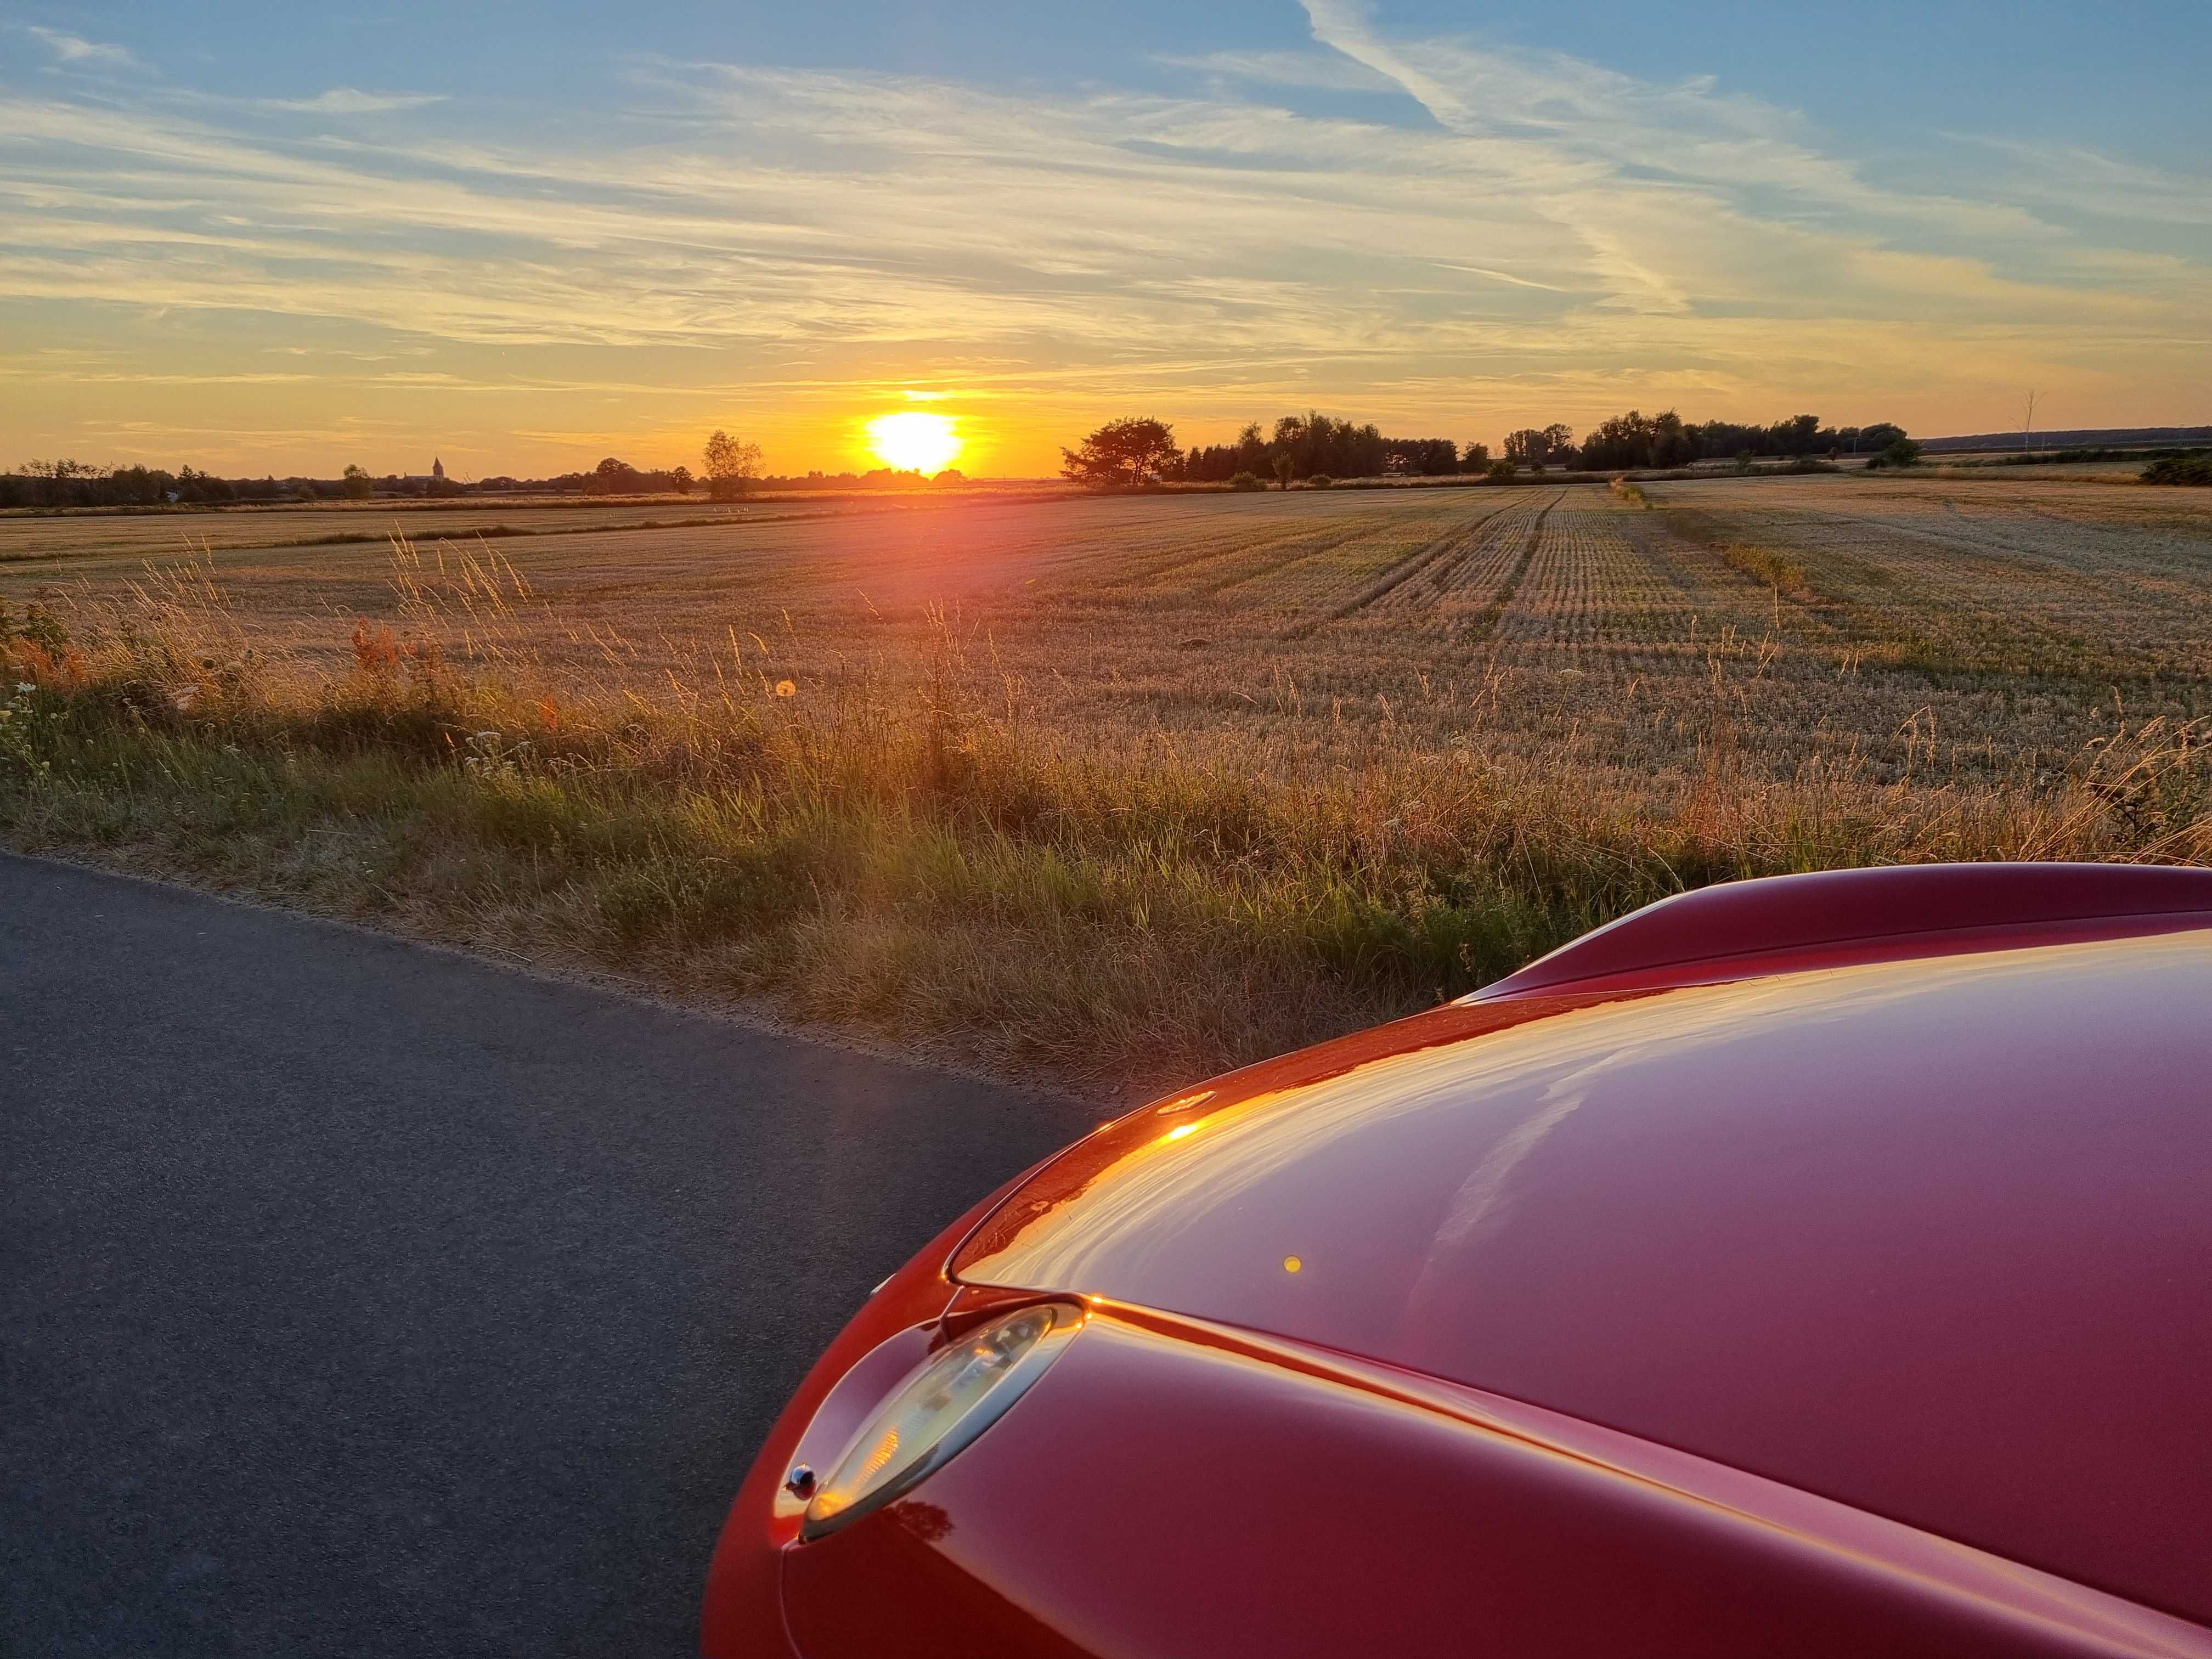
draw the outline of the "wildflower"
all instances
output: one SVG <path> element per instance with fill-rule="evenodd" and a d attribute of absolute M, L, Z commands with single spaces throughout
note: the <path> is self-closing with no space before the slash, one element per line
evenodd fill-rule
<path fill-rule="evenodd" d="M 775 689 L 776 696 L 780 698 L 787 698 L 795 696 L 797 690 L 796 683 L 787 678 L 778 682 Z"/>
<path fill-rule="evenodd" d="M 34 683 L 18 682 L 15 686 L 15 691 L 20 695 L 29 695 L 36 692 L 40 687 Z"/>

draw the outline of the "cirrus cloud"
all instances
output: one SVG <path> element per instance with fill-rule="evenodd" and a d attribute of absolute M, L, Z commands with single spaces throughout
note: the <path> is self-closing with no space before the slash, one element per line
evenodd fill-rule
<path fill-rule="evenodd" d="M 1312 0 L 1310 48 L 1165 60 L 1169 88 L 995 91 L 940 78 L 633 57 L 611 108 L 494 113 L 428 94 L 335 88 L 307 98 L 234 100 L 179 90 L 0 95 L 0 313 L 40 322 L 9 332 L 96 355 L 65 387 L 54 358 L 0 348 L 17 401 L 0 434 L 32 448 L 143 420 L 125 401 L 191 384 L 206 393 L 210 431 L 267 432 L 238 356 L 279 349 L 313 365 L 277 388 L 302 401 L 301 430 L 331 430 L 343 409 L 405 396 L 480 434 L 484 451 L 549 441 L 548 398 L 601 403 L 579 432 L 629 417 L 646 433 L 726 415 L 784 434 L 786 465 L 827 460 L 859 398 L 954 398 L 998 424 L 1006 465 L 1046 465 L 1068 426 L 1103 411 L 1157 410 L 1195 438 L 1307 402 L 1411 429 L 1484 437 L 1542 416 L 1581 423 L 1632 403 L 1747 417 L 1816 406 L 1841 419 L 1893 415 L 1918 427 L 1991 428 L 2020 381 L 2056 389 L 2081 421 L 2155 418 L 2212 364 L 2201 325 L 2212 289 L 2185 179 L 2069 152 L 2062 168 L 2002 143 L 1955 143 L 1937 185 L 1889 182 L 1838 151 L 1801 115 L 1702 81 L 1650 82 L 1563 56 L 1509 52 L 1462 38 L 1399 39 L 1343 0 Z M 399 380 L 363 365 L 398 352 L 427 358 L 424 375 Z M 2084 196 L 2103 204 L 2091 228 L 2058 210 Z"/>

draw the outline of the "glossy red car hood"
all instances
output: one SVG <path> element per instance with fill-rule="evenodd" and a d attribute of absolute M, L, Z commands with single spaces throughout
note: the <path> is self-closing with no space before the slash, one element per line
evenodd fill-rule
<path fill-rule="evenodd" d="M 1048 1165 L 978 1230 L 953 1264 L 963 1279 L 1097 1296 L 1276 1333 L 1474 1385 L 1698 1453 L 2201 1620 L 2212 1620 L 2212 933 L 2188 932 L 1607 994 L 1546 994 L 1449 1007 L 1231 1076 L 1196 1106 L 1127 1118 Z"/>

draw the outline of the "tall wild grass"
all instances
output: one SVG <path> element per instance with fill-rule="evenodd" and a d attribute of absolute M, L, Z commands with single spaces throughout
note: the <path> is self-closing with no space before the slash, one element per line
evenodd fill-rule
<path fill-rule="evenodd" d="M 742 999 L 1000 1075 L 1046 1079 L 1103 1094 L 1158 1088 L 1462 994 L 1585 929 L 1664 895 L 1717 879 L 1927 859 L 2212 859 L 2212 772 L 2195 727 L 2119 719 L 2063 773 L 1966 781 L 1927 766 L 1879 784 L 1850 763 L 1809 763 L 1780 782 L 1739 768 L 1729 712 L 1741 691 L 1717 684 L 1698 775 L 1673 787 L 1601 787 L 1572 763 L 1489 759 L 1476 729 L 1449 748 L 1383 743 L 1357 770 L 1312 763 L 1295 744 L 1261 738 L 1200 747 L 1162 735 L 1105 744 L 1041 726 L 1019 690 L 941 623 L 915 663 L 824 691 L 772 667 L 765 642 L 732 630 L 727 649 L 653 683 L 549 674 L 523 653 L 485 643 L 539 599 L 492 550 L 433 559 L 399 545 L 396 622 L 333 620 L 325 657 L 268 650 L 205 568 L 176 568 L 117 594 L 0 620 L 0 827 L 17 847 L 79 854 L 548 963 L 609 970 L 697 1000 Z"/>

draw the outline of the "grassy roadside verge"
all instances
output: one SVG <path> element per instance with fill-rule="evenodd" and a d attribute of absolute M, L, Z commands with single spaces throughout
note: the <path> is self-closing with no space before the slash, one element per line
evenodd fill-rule
<path fill-rule="evenodd" d="M 676 995 L 759 998 L 788 1018 L 864 1033 L 994 1073 L 1116 1094 L 1164 1086 L 1463 993 L 1590 926 L 1680 888 L 1735 877 L 1873 862 L 1992 857 L 2206 859 L 2212 852 L 2205 756 L 2198 734 L 2158 725 L 2118 730 L 2065 777 L 2006 787 L 1872 786 L 1845 770 L 1769 783 L 1735 776 L 1718 729 L 1706 773 L 1673 793 L 1607 793 L 1565 768 L 1500 769 L 1471 750 L 1381 752 L 1364 771 L 1311 771 L 1256 748 L 1190 756 L 1169 743 L 1107 751 L 1034 728 L 1019 706 L 940 640 L 920 676 L 815 706 L 778 684 L 585 688 L 535 678 L 526 663 L 465 660 L 427 611 L 400 633 L 362 624 L 337 672 L 259 655 L 210 589 L 188 602 L 183 587 L 73 616 L 11 622 L 0 647 L 0 834 L 19 849 L 62 851 L 458 943 L 625 975 Z"/>

